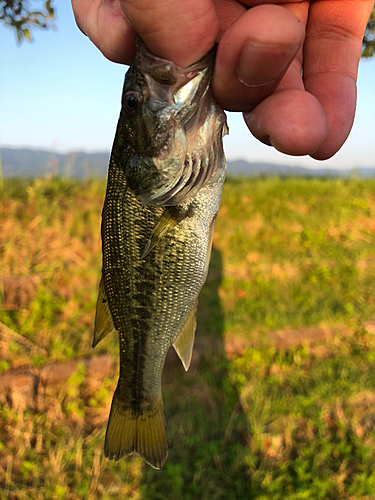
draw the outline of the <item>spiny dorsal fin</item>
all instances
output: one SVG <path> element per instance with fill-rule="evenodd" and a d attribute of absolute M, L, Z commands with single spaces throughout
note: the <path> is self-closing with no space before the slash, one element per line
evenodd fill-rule
<path fill-rule="evenodd" d="M 181 330 L 173 344 L 174 348 L 182 363 L 186 371 L 189 369 L 190 364 L 191 360 L 195 334 L 196 325 L 196 321 L 197 301 L 196 301 L 189 312 L 184 324 Z"/>
<path fill-rule="evenodd" d="M 115 330 L 115 328 L 109 306 L 105 291 L 103 276 L 100 281 L 98 297 L 96 307 L 95 325 L 94 330 L 93 340 L 92 349 L 104 338 L 110 333 Z"/>
<path fill-rule="evenodd" d="M 190 213 L 187 211 L 181 211 L 174 207 L 167 207 L 156 225 L 152 233 L 151 237 L 148 241 L 142 254 L 141 259 L 143 259 L 158 243 L 164 236 L 168 233 L 180 222 Z"/>

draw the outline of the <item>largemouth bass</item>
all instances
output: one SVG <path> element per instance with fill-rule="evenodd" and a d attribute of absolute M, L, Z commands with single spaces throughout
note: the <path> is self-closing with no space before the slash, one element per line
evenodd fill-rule
<path fill-rule="evenodd" d="M 106 194 L 102 216 L 102 241 L 103 263 L 96 313 L 93 347 L 111 331 L 117 330 L 119 338 L 120 370 L 118 385 L 114 394 L 106 434 L 104 451 L 107 458 L 117 460 L 135 452 L 154 468 L 160 468 L 166 460 L 168 452 L 165 420 L 161 389 L 161 376 L 168 348 L 173 345 L 187 371 L 190 363 L 194 339 L 197 298 L 207 274 L 215 219 L 219 208 L 226 169 L 221 137 L 227 132 L 225 114 L 214 101 L 209 88 L 214 64 L 214 51 L 187 68 L 181 68 L 148 52 L 143 42 L 139 41 L 134 62 L 126 74 L 122 99 L 122 106 L 110 160 Z"/>

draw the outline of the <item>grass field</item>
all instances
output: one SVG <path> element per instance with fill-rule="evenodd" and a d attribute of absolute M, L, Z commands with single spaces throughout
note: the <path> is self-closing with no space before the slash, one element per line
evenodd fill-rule
<path fill-rule="evenodd" d="M 191 368 L 187 374 L 172 351 L 168 357 L 163 377 L 163 388 L 170 453 L 162 471 L 153 470 L 136 457 L 114 463 L 106 460 L 102 453 L 107 415 L 117 376 L 117 340 L 112 335 L 91 351 L 91 340 L 101 258 L 100 245 L 100 215 L 105 186 L 104 181 L 77 181 L 48 178 L 31 181 L 5 180 L 1 194 L 0 221 L 0 277 L 4 278 L 0 311 L 0 498 L 12 500 L 94 500 L 98 499 L 179 500 L 374 499 L 375 490 L 375 180 L 291 179 L 266 178 L 252 179 L 229 178 L 224 189 L 222 204 L 215 228 L 214 245 L 207 282 L 200 295 L 196 343 Z"/>

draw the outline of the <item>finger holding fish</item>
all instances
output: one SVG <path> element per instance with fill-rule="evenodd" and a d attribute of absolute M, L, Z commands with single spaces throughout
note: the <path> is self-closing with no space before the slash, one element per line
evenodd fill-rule
<path fill-rule="evenodd" d="M 145 0 L 120 0 L 121 6 L 124 13 L 132 26 L 137 32 L 152 53 L 166 60 L 170 60 L 176 65 L 184 68 L 194 63 L 206 55 L 212 48 L 216 40 L 219 28 L 219 23 L 214 2 L 210 0 L 163 0 L 159 1 Z"/>

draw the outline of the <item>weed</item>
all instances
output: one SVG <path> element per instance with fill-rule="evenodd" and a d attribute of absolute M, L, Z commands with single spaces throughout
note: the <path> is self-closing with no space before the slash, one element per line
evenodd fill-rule
<path fill-rule="evenodd" d="M 259 178 L 253 179 L 229 178 L 224 190 L 222 204 L 216 225 L 210 271 L 200 296 L 195 350 L 189 372 L 185 373 L 176 356 L 170 352 L 162 378 L 170 447 L 169 458 L 161 471 L 154 471 L 136 457 L 113 463 L 103 457 L 104 432 L 116 376 L 93 374 L 86 363 L 92 355 L 108 351 L 117 359 L 117 341 L 115 335 L 104 340 L 92 354 L 91 339 L 101 259 L 100 242 L 100 215 L 105 186 L 102 180 L 79 181 L 47 178 L 27 181 L 5 179 L 1 195 L 0 274 L 4 279 L 0 312 L 0 377 L 14 376 L 17 384 L 9 394 L 0 392 L 0 498 L 16 500 L 174 499 L 244 500 L 373 498 L 375 486 L 374 464 L 375 436 L 375 342 L 374 338 L 375 298 L 375 181 Z M 34 395 L 32 381 L 39 379 L 56 362 L 55 384 Z"/>

